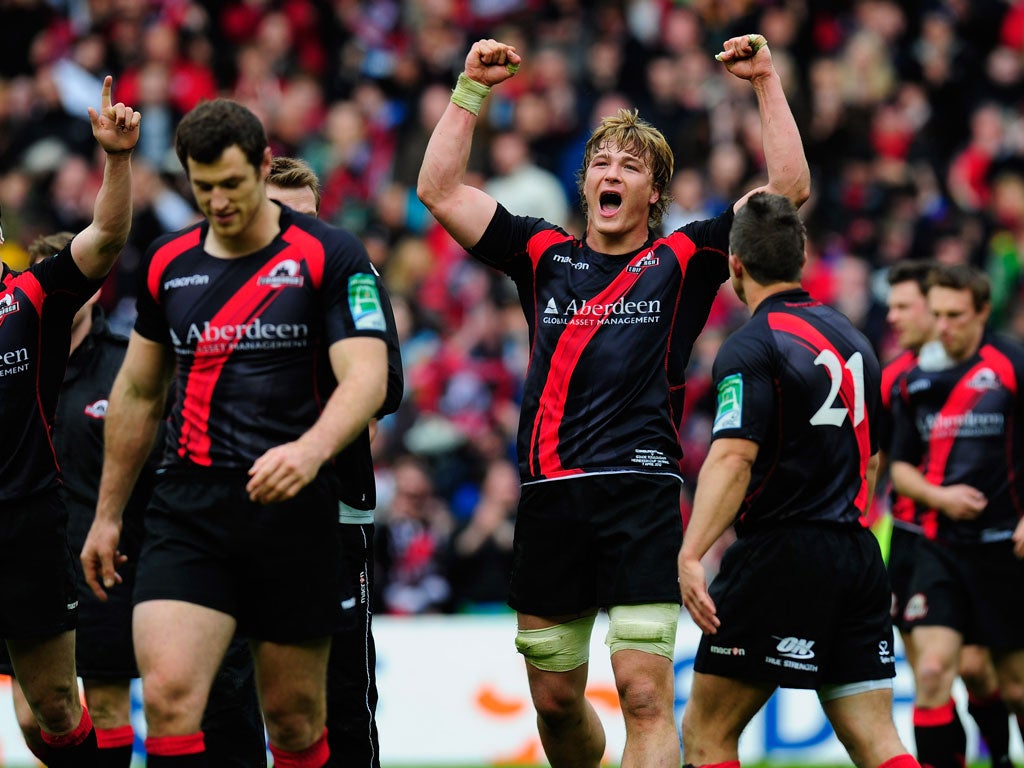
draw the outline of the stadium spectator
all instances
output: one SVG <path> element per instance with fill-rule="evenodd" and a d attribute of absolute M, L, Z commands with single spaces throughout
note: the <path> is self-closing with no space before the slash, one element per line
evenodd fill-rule
<path fill-rule="evenodd" d="M 718 403 L 710 452 L 700 471 L 692 513 L 679 554 L 679 587 L 684 605 L 703 632 L 694 665 L 694 677 L 682 724 L 686 765 L 739 768 L 738 745 L 742 731 L 778 687 L 815 689 L 830 722 L 858 768 L 909 768 L 919 765 L 903 748 L 892 720 L 892 678 L 895 674 L 889 584 L 877 542 L 859 521 L 870 505 L 876 467 L 880 367 L 870 344 L 842 314 L 812 299 L 800 286 L 805 244 L 804 226 L 791 202 L 778 195 L 755 194 L 736 215 L 729 239 L 729 266 L 733 287 L 750 309 L 753 318 L 724 342 L 713 367 Z M 738 539 L 727 551 L 709 593 L 701 559 L 735 520 Z"/>
<path fill-rule="evenodd" d="M 101 599 L 115 584 L 121 512 L 160 422 L 169 381 L 176 371 L 176 399 L 171 411 L 164 466 L 146 515 L 146 534 L 136 576 L 133 628 L 147 723 L 146 748 L 149 766 L 207 766 L 200 720 L 217 667 L 236 632 L 249 638 L 274 762 L 323 767 L 330 759 L 325 726 L 325 684 L 331 635 L 346 623 L 342 608 L 349 596 L 340 580 L 336 477 L 327 464 L 363 432 L 384 399 L 387 371 L 383 313 L 366 251 L 354 236 L 271 202 L 265 194 L 271 159 L 265 131 L 255 114 L 234 101 L 219 99 L 196 106 L 177 127 L 176 150 L 205 220 L 154 242 L 140 270 L 139 315 L 110 398 L 98 512 L 81 555 L 87 581 Z"/>
<path fill-rule="evenodd" d="M 588 227 L 581 241 L 546 220 L 512 215 L 486 193 L 465 183 L 466 167 L 478 114 L 490 89 L 514 76 L 523 59 L 512 46 L 493 40 L 480 40 L 471 47 L 451 100 L 428 145 L 417 187 L 419 196 L 452 237 L 481 261 L 513 277 L 530 329 L 531 366 L 527 373 L 518 445 L 523 494 L 519 505 L 509 605 L 518 612 L 517 648 L 524 656 L 541 739 L 551 765 L 598 765 L 605 750 L 604 729 L 584 696 L 591 631 L 598 609 L 607 609 L 611 620 L 608 639 L 627 732 L 623 761 L 662 766 L 679 765 L 679 743 L 673 715 L 673 651 L 679 608 L 674 559 L 681 542 L 678 423 L 687 359 L 726 272 L 724 256 L 733 212 L 747 200 L 743 196 L 716 219 L 694 223 L 660 240 L 650 234 L 667 210 L 674 158 L 662 134 L 627 109 L 605 118 L 587 143 L 579 181 Z M 811 184 L 798 133 L 763 36 L 746 35 L 727 40 L 719 58 L 734 77 L 751 81 L 758 100 L 768 172 L 767 188 L 804 203 Z"/>
<path fill-rule="evenodd" d="M 966 264 L 933 269 L 928 282 L 928 306 L 935 319 L 935 331 L 948 361 L 928 362 L 923 358 L 901 380 L 893 396 L 892 481 L 896 492 L 915 501 L 923 536 L 918 537 L 903 619 L 916 653 L 914 722 L 918 756 L 922 764 L 945 768 L 964 764 L 965 736 L 951 693 L 964 643 L 983 645 L 992 651 L 1001 695 L 1014 715 L 1024 714 L 1024 627 L 1020 591 L 1015 587 L 1024 575 L 1024 528 L 1020 507 L 1022 463 L 1019 383 L 1024 372 L 1024 350 L 1016 343 L 990 333 L 985 329 L 990 309 L 990 285 L 984 274 Z"/>
<path fill-rule="evenodd" d="M 29 706 L 40 729 L 39 737 L 49 766 L 98 766 L 97 735 L 87 708 L 79 702 L 75 656 L 75 628 L 77 616 L 76 574 L 68 543 L 68 511 L 59 492 L 60 472 L 51 441 L 59 391 L 67 364 L 75 314 L 99 288 L 123 248 L 131 222 L 131 154 L 138 141 L 141 115 L 121 102 L 111 103 L 112 77 L 103 80 L 99 110 L 88 108 L 94 139 L 106 155 L 103 180 L 95 201 L 92 221 L 52 257 L 19 273 L 4 265 L 2 302 L 6 310 L 1 328 L 7 353 L 4 358 L 4 418 L 12 437 L 5 445 L 0 482 L 7 509 L 0 550 L 2 601 L 0 629 Z"/>
<path fill-rule="evenodd" d="M 333 635 L 327 674 L 327 725 L 329 746 L 335 762 L 341 765 L 380 768 L 380 753 L 376 714 L 378 695 L 376 680 L 376 653 L 372 629 L 374 574 L 374 509 L 376 505 L 376 488 L 370 446 L 378 429 L 376 416 L 365 432 L 335 458 L 342 496 L 339 505 L 343 576 L 354 599 L 350 610 L 357 614 L 351 625 Z M 267 196 L 301 213 L 313 216 L 318 214 L 320 195 L 318 179 L 309 166 L 300 160 L 288 157 L 274 157 L 267 180 Z M 377 416 L 384 416 L 396 410 L 402 398 L 403 386 L 402 362 L 395 319 L 390 300 L 381 280 L 374 270 L 387 328 L 388 360 L 387 394 Z"/>

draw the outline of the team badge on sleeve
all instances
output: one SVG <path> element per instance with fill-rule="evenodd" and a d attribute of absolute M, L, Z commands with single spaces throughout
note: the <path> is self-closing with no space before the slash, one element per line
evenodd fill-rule
<path fill-rule="evenodd" d="M 743 384 L 742 373 L 736 373 L 722 379 L 717 388 L 717 409 L 713 429 L 713 433 L 721 430 L 741 428 L 742 424 Z"/>
<path fill-rule="evenodd" d="M 350 310 L 357 330 L 368 330 L 385 331 L 386 327 L 379 293 L 375 279 L 372 275 L 363 273 L 350 276 L 348 283 L 348 300 Z"/>

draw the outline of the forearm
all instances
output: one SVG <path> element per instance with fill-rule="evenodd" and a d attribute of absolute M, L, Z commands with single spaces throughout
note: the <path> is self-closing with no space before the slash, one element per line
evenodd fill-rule
<path fill-rule="evenodd" d="M 758 104 L 762 130 L 762 143 L 768 175 L 770 191 L 787 196 L 798 208 L 810 195 L 810 173 L 799 131 L 784 92 L 780 76 L 774 69 L 770 74 L 752 81 Z"/>
<path fill-rule="evenodd" d="M 742 502 L 750 481 L 751 464 L 746 460 L 729 456 L 715 457 L 709 456 L 700 470 L 693 507 L 693 512 L 685 533 L 680 558 L 700 560 L 733 522 Z"/>
<path fill-rule="evenodd" d="M 450 197 L 463 184 L 470 154 L 473 133 L 477 122 L 477 116 L 449 101 L 448 106 L 435 127 L 427 146 L 418 179 L 417 193 L 426 206 L 432 210 Z"/>
<path fill-rule="evenodd" d="M 95 201 L 92 222 L 77 238 L 73 251 L 80 269 L 89 277 L 101 277 L 108 273 L 125 244 L 130 230 L 132 217 L 132 182 L 131 151 L 106 155 L 103 180 Z"/>
<path fill-rule="evenodd" d="M 897 493 L 910 499 L 930 509 L 938 509 L 940 505 L 940 493 L 941 487 L 929 482 L 915 466 L 907 462 L 899 461 L 893 461 L 890 467 L 890 475 L 893 487 Z"/>

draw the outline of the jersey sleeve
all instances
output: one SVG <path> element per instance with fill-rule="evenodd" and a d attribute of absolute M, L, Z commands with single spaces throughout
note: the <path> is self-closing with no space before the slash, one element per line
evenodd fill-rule
<path fill-rule="evenodd" d="M 153 258 L 158 243 L 154 243 L 148 250 L 137 272 L 136 308 L 137 314 L 134 326 L 134 330 L 143 337 L 166 346 L 172 346 L 168 324 L 157 302 L 157 298 L 151 293 L 149 276 L 150 270 L 154 269 Z"/>
<path fill-rule="evenodd" d="M 515 278 L 518 272 L 517 267 L 526 256 L 527 245 L 532 236 L 541 231 L 558 228 L 542 219 L 532 217 L 518 216 L 512 214 L 499 203 L 495 213 L 479 243 L 467 250 L 474 258 Z"/>
<path fill-rule="evenodd" d="M 716 413 L 712 429 L 712 440 L 723 438 L 742 438 L 762 444 L 770 429 L 772 415 L 775 411 L 777 398 L 771 367 L 772 350 L 762 341 L 748 334 L 733 334 L 724 343 L 715 361 L 713 375 L 717 399 Z"/>
<path fill-rule="evenodd" d="M 728 256 L 729 235 L 734 217 L 733 204 L 715 218 L 690 222 L 677 230 L 693 241 L 698 249 L 707 249 L 719 250 Z"/>
<path fill-rule="evenodd" d="M 360 240 L 345 230 L 334 229 L 330 244 L 325 253 L 325 272 L 322 287 L 326 338 L 328 345 L 346 338 L 358 336 L 376 337 L 386 341 L 387 328 L 380 289 L 366 250 Z"/>
<path fill-rule="evenodd" d="M 49 302 L 56 302 L 64 305 L 72 315 L 102 286 L 105 278 L 89 278 L 81 272 L 71 253 L 70 243 L 51 257 L 29 267 L 29 271 L 33 274 L 45 293 Z"/>

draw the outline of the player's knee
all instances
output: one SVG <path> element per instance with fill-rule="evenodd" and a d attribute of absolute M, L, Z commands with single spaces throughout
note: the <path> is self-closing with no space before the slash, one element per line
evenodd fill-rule
<path fill-rule="evenodd" d="M 1000 688 L 1000 695 L 1006 706 L 1015 716 L 1020 717 L 1024 716 L 1024 682 L 1020 681 L 1004 681 Z"/>
<path fill-rule="evenodd" d="M 679 605 L 674 603 L 659 603 L 653 604 L 612 606 L 609 610 L 610 625 L 605 641 L 613 655 L 622 650 L 636 650 L 664 657 L 671 660 L 673 657 L 680 610 Z"/>
<path fill-rule="evenodd" d="M 63 733 L 72 729 L 75 724 L 75 717 L 80 709 L 76 706 L 78 693 L 77 686 L 73 689 L 63 685 L 55 685 L 48 688 L 31 696 L 25 695 L 38 726 L 51 733 Z M 29 719 L 25 717 L 25 725 L 29 724 Z M 23 719 L 19 717 L 19 725 Z"/>
<path fill-rule="evenodd" d="M 562 624 L 540 629 L 519 629 L 515 641 L 516 648 L 532 666 L 544 671 L 565 672 L 578 668 L 589 660 L 590 637 L 595 617 L 591 615 Z"/>
<path fill-rule="evenodd" d="M 943 702 L 947 699 L 950 692 L 955 672 L 953 664 L 943 657 L 929 654 L 921 654 L 915 671 L 916 685 L 919 697 L 923 696 L 932 699 L 941 698 Z"/>
<path fill-rule="evenodd" d="M 325 702 L 312 691 L 289 691 L 281 693 L 269 693 L 263 697 L 263 711 L 269 736 L 272 743 L 286 750 L 301 750 L 317 739 L 324 728 L 326 709 Z"/>

